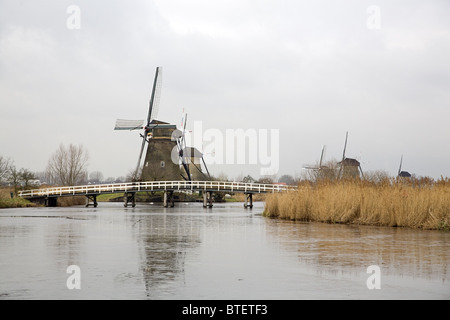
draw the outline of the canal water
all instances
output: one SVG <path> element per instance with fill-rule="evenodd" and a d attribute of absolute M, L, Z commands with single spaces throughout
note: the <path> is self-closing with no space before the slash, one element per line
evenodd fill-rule
<path fill-rule="evenodd" d="M 263 203 L 256 203 L 252 210 L 244 209 L 242 203 L 215 204 L 212 209 L 204 209 L 200 203 L 177 203 L 175 208 L 165 208 L 156 204 L 139 203 L 136 208 L 124 208 L 121 203 L 100 203 L 98 208 L 73 207 L 67 208 L 24 208 L 0 210 L 0 299 L 290 299 L 450 299 L 450 232 L 414 230 L 397 228 L 293 222 L 270 219 L 262 216 Z"/>

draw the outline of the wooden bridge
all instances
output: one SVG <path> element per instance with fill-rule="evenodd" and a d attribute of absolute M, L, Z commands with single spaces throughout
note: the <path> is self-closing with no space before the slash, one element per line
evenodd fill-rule
<path fill-rule="evenodd" d="M 203 207 L 212 207 L 213 197 L 213 192 L 238 193 L 243 193 L 246 195 L 244 208 L 253 208 L 253 194 L 258 193 L 267 193 L 284 192 L 297 189 L 295 187 L 277 184 L 266 184 L 218 181 L 149 181 L 145 182 L 121 183 L 57 187 L 20 191 L 19 196 L 34 202 L 38 202 L 50 206 L 56 206 L 58 197 L 75 196 L 86 196 L 86 206 L 92 205 L 97 208 L 97 196 L 101 194 L 123 193 L 124 205 L 126 208 L 130 203 L 133 208 L 136 204 L 136 192 L 164 191 L 164 207 L 174 207 L 174 199 L 173 195 L 175 191 L 186 192 L 203 192 Z"/>

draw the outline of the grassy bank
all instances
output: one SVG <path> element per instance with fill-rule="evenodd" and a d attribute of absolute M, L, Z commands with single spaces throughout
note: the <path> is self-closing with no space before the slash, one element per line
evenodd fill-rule
<path fill-rule="evenodd" d="M 246 195 L 243 193 L 235 193 L 231 195 L 231 198 L 226 198 L 225 201 L 228 202 L 244 202 L 246 199 Z M 266 194 L 259 193 L 255 193 L 254 195 L 253 193 L 253 200 L 254 202 L 261 201 L 265 201 L 266 195 Z"/>
<path fill-rule="evenodd" d="M 0 190 L 0 209 L 3 208 L 7 208 L 28 207 L 32 207 L 36 206 L 36 205 L 25 199 L 16 197 L 12 198 L 11 197 L 10 192 L 13 192 L 13 189 L 7 188 L 3 188 L 1 189 Z"/>
<path fill-rule="evenodd" d="M 313 185 L 308 184 L 300 185 L 298 191 L 279 194 L 271 194 L 267 196 L 265 206 L 264 215 L 270 217 L 294 220 L 334 223 L 361 224 L 369 225 L 446 230 L 450 230 L 450 180 L 442 179 L 436 182 L 419 185 L 391 180 L 386 180 L 378 183 L 356 180 L 319 182 Z"/>

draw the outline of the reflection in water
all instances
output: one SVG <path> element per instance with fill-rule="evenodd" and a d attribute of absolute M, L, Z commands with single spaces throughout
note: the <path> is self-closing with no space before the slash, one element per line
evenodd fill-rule
<path fill-rule="evenodd" d="M 33 208 L 0 210 L 0 299 L 284 299 L 345 298 L 349 299 L 450 298 L 450 276 L 447 269 L 450 261 L 449 244 L 450 233 L 396 228 L 292 222 L 268 219 L 261 216 L 263 208 L 261 203 L 256 203 L 253 210 L 244 210 L 241 204 L 216 204 L 213 209 L 204 209 L 201 204 L 178 205 L 174 208 L 165 209 L 160 206 L 142 205 L 135 208 L 123 208 L 122 204 L 107 203 L 93 209 L 81 207 L 67 208 Z M 379 265 L 382 273 L 382 290 L 368 290 L 366 268 L 371 265 Z M 73 263 L 81 267 L 81 290 L 69 290 L 66 285 L 67 277 L 66 268 Z"/>
<path fill-rule="evenodd" d="M 138 225 L 138 229 L 135 233 L 140 246 L 140 257 L 141 261 L 140 266 L 143 274 L 146 296 L 150 298 L 160 298 L 162 291 L 166 294 L 172 293 L 176 288 L 167 284 L 172 284 L 181 281 L 176 279 L 183 276 L 186 252 L 195 247 L 200 243 L 200 230 L 201 224 L 194 222 L 192 216 L 174 215 L 164 215 L 135 216 L 132 220 L 139 219 L 132 223 Z"/>
<path fill-rule="evenodd" d="M 449 233 L 427 230 L 417 230 L 397 228 L 345 225 L 334 225 L 318 223 L 305 223 L 274 220 L 270 220 L 267 224 L 267 231 L 270 236 L 270 240 L 279 244 L 283 249 L 296 252 L 300 261 L 318 272 L 334 272 L 359 273 L 370 265 L 379 265 L 385 275 L 408 276 L 429 279 L 441 279 L 446 282 L 450 281 L 448 266 L 450 260 Z"/>

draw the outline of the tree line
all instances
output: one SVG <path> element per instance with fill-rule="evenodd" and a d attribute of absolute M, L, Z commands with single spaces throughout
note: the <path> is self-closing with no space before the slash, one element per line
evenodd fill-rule
<path fill-rule="evenodd" d="M 6 156 L 0 155 L 0 186 L 8 186 L 13 188 L 16 195 L 21 190 L 36 188 L 42 184 L 60 186 L 67 186 L 88 184 L 111 183 L 119 183 L 131 181 L 131 172 L 126 176 L 104 178 L 102 171 L 95 171 L 88 173 L 89 152 L 84 146 L 71 144 L 67 145 L 61 144 L 50 157 L 47 163 L 45 170 L 40 172 L 33 172 L 26 168 L 17 168 L 12 160 Z"/>

